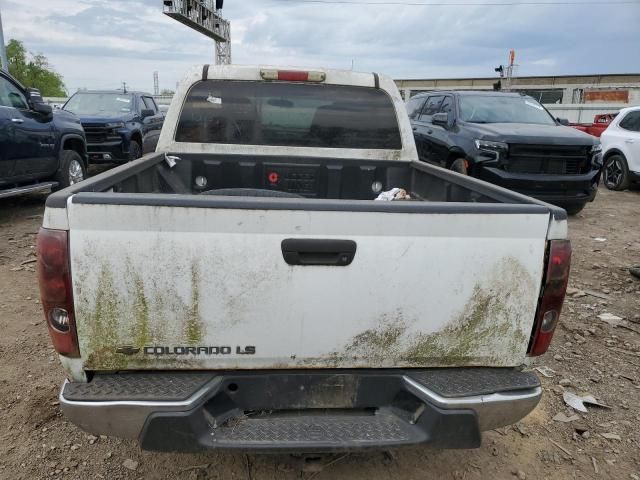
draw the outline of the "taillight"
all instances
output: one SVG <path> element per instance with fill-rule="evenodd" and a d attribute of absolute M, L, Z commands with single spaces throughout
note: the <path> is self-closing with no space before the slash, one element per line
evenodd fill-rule
<path fill-rule="evenodd" d="M 37 237 L 38 267 L 38 277 L 42 304 L 45 317 L 54 348 L 59 354 L 69 357 L 79 357 L 79 352 L 75 322 L 70 268 L 68 231 L 41 228 Z"/>
<path fill-rule="evenodd" d="M 309 71 L 287 70 L 282 70 L 262 69 L 260 73 L 262 80 L 272 80 L 298 82 L 323 82 L 326 78 L 326 73 L 319 71 Z"/>
<path fill-rule="evenodd" d="M 547 267 L 541 296 L 536 315 L 536 319 L 528 352 L 528 356 L 536 356 L 544 354 L 548 349 L 560 316 L 562 305 L 565 297 L 569 276 L 571 256 L 571 245 L 569 240 L 550 240 L 547 257 Z"/>

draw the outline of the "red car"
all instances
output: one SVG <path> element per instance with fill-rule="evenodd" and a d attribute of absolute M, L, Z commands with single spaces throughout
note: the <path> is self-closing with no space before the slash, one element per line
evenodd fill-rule
<path fill-rule="evenodd" d="M 599 114 L 594 116 L 594 122 L 590 124 L 572 123 L 568 124 L 572 127 L 592 135 L 596 137 L 600 137 L 601 135 L 607 128 L 611 122 L 617 115 L 617 113 L 608 113 L 604 114 Z"/>

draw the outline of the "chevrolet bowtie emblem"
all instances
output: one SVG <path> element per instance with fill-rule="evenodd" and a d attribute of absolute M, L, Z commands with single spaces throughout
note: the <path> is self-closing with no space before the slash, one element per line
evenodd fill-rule
<path fill-rule="evenodd" d="M 127 355 L 132 355 L 136 354 L 140 352 L 140 348 L 139 348 L 132 346 L 121 346 L 123 347 L 119 347 L 116 349 L 116 353 Z"/>

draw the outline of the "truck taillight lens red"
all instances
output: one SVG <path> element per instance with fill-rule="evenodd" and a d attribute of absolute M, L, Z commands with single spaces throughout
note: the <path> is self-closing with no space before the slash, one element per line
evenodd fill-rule
<path fill-rule="evenodd" d="M 79 352 L 75 322 L 70 265 L 68 231 L 41 228 L 37 238 L 38 266 L 38 277 L 42 304 L 45 317 L 54 348 L 59 354 L 69 357 L 79 357 Z"/>
<path fill-rule="evenodd" d="M 539 303 L 528 355 L 537 356 L 544 354 L 548 349 L 560 316 L 562 305 L 565 297 L 569 276 L 571 256 L 571 245 L 569 240 L 550 240 L 548 248 L 547 265 L 541 297 Z"/>

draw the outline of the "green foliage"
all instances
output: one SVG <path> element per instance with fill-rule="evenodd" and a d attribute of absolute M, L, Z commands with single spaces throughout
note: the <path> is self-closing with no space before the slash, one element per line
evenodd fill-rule
<path fill-rule="evenodd" d="M 22 42 L 11 38 L 6 48 L 7 56 L 9 67 L 9 73 L 27 88 L 38 88 L 43 96 L 52 97 L 65 97 L 67 93 L 62 77 L 50 67 L 47 59 L 44 55 L 28 53 L 25 48 Z"/>

